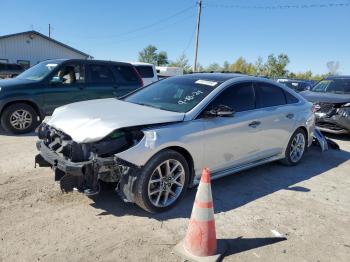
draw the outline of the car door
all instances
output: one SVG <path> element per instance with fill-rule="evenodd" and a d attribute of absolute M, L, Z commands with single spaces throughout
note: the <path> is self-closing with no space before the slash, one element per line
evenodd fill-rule
<path fill-rule="evenodd" d="M 259 145 L 260 149 L 259 158 L 265 158 L 280 154 L 283 150 L 296 126 L 295 113 L 294 114 L 295 108 L 291 105 L 287 104 L 286 95 L 284 90 L 278 86 L 273 84 L 261 81 L 254 82 L 254 89 L 256 97 L 257 116 L 260 122 L 259 127 L 260 128 L 259 137 L 256 141 Z"/>
<path fill-rule="evenodd" d="M 82 92 L 85 82 L 85 69 L 83 65 L 79 62 L 69 62 L 58 66 L 52 75 L 50 75 L 48 79 L 44 81 L 46 87 L 43 91 L 42 98 L 44 106 L 44 110 L 47 115 L 51 115 L 55 108 L 67 104 L 83 100 L 84 96 Z"/>
<path fill-rule="evenodd" d="M 115 77 L 109 64 L 105 63 L 89 63 L 85 66 L 87 67 L 87 72 L 88 76 L 86 86 L 84 91 L 86 100 L 108 98 L 116 96 L 116 90 L 117 86 Z"/>
<path fill-rule="evenodd" d="M 255 109 L 255 97 L 252 82 L 243 82 L 231 86 L 227 88 L 209 104 L 206 110 L 213 108 L 219 105 L 225 105 L 231 107 L 235 112 L 233 116 L 229 117 L 205 117 L 204 145 L 204 157 L 206 165 L 214 172 L 222 171 L 231 167 L 241 165 L 256 160 L 259 149 L 259 134 L 260 130 L 258 126 L 258 114 Z"/>
<path fill-rule="evenodd" d="M 129 65 L 113 65 L 112 68 L 116 81 L 116 85 L 114 88 L 113 94 L 118 97 L 124 96 L 125 95 L 133 91 L 142 86 L 141 80 L 137 74 L 136 70 L 133 66 Z"/>

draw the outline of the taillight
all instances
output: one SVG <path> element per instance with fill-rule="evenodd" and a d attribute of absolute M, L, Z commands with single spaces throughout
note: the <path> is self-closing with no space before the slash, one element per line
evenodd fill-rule
<path fill-rule="evenodd" d="M 141 87 L 145 86 L 144 85 L 143 79 L 142 78 L 140 74 L 134 66 L 133 67 L 133 68 L 135 72 L 138 76 L 141 82 Z"/>

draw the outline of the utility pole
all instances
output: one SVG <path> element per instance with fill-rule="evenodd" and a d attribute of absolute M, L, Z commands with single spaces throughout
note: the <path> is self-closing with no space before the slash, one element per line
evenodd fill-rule
<path fill-rule="evenodd" d="M 199 33 L 200 27 L 200 23 L 202 7 L 202 0 L 200 0 L 197 2 L 198 6 L 198 10 L 197 25 L 195 41 L 195 55 L 193 69 L 194 72 L 197 72 L 197 63 L 198 49 Z"/>
<path fill-rule="evenodd" d="M 50 23 L 48 29 L 49 27 L 49 38 L 51 38 L 51 26 Z"/>

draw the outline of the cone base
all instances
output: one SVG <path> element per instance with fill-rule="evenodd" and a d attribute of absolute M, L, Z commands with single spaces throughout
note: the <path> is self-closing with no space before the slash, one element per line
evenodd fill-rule
<path fill-rule="evenodd" d="M 227 245 L 225 241 L 223 240 L 217 240 L 217 250 L 216 254 L 211 256 L 199 257 L 191 254 L 184 248 L 183 241 L 182 241 L 174 247 L 174 253 L 180 257 L 188 261 L 195 262 L 212 262 L 221 261 L 222 257 L 227 249 Z"/>

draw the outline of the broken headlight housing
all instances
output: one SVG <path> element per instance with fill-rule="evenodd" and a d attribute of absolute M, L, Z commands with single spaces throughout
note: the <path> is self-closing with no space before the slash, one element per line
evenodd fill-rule
<path fill-rule="evenodd" d="M 343 105 L 339 108 L 337 113 L 341 116 L 344 117 L 349 117 L 350 115 L 350 103 L 347 103 Z"/>

